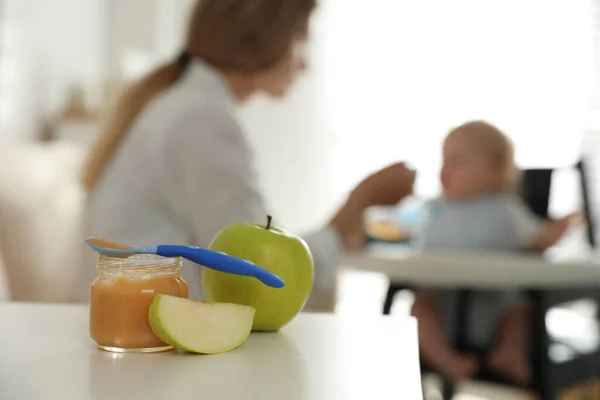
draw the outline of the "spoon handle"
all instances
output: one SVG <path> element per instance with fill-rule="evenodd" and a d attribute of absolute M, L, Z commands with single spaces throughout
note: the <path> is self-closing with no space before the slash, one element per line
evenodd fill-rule
<path fill-rule="evenodd" d="M 270 272 L 254 264 L 249 261 L 230 256 L 224 253 L 214 251 L 193 246 L 169 245 L 159 245 L 156 250 L 156 254 L 166 257 L 182 257 L 195 263 L 208 268 L 227 273 L 238 275 L 255 277 L 269 287 L 279 288 L 283 287 L 284 283 L 282 279 Z"/>

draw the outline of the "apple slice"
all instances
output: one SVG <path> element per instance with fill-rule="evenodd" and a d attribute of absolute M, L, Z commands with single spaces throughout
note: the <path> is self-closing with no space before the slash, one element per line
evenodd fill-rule
<path fill-rule="evenodd" d="M 159 294 L 154 298 L 149 310 L 149 322 L 155 334 L 162 340 L 173 347 L 195 353 L 210 354 L 223 353 L 234 349 L 241 345 L 249 336 L 253 323 L 255 312 L 253 307 L 228 303 L 215 303 L 191 300 L 163 294 Z"/>

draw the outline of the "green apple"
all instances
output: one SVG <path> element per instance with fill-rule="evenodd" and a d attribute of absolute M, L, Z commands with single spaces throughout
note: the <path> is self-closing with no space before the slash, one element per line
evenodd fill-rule
<path fill-rule="evenodd" d="M 149 323 L 154 333 L 162 340 L 173 347 L 195 353 L 210 354 L 224 353 L 234 349 L 241 345 L 247 338 L 251 331 L 255 311 L 252 307 L 235 304 L 201 302 L 163 294 L 159 294 L 154 298 L 149 310 Z"/>
<path fill-rule="evenodd" d="M 207 301 L 228 302 L 251 306 L 256 309 L 253 327 L 253 331 L 276 331 L 293 319 L 302 309 L 310 293 L 314 278 L 314 268 L 312 256 L 308 246 L 302 239 L 276 227 L 271 226 L 271 218 L 269 215 L 267 225 L 244 222 L 234 223 L 222 229 L 215 237 L 210 245 L 210 249 L 223 252 L 232 256 L 248 260 L 280 277 L 286 283 L 283 288 L 272 288 L 265 285 L 255 278 L 223 273 L 204 267 L 202 276 L 204 293 Z"/>

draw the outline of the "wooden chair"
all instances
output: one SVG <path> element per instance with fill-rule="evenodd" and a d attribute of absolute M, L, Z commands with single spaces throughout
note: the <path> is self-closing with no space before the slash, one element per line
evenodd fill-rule
<path fill-rule="evenodd" d="M 545 323 L 545 315 L 549 308 L 560 303 L 581 298 L 587 295 L 578 291 L 566 291 L 557 297 L 561 301 L 551 302 L 538 291 L 531 291 L 528 296 L 534 305 L 532 314 L 534 335 L 538 334 L 542 337 L 533 336 L 537 342 L 532 351 L 532 368 L 534 377 L 531 387 L 527 388 L 535 392 L 544 400 L 548 394 L 554 392 L 553 387 L 566 388 L 593 378 L 596 370 L 600 375 L 600 349 L 594 354 L 584 357 L 572 368 L 562 368 L 560 382 L 550 381 L 548 372 L 553 366 L 548 354 L 549 349 L 553 342 L 547 333 Z M 533 213 L 541 218 L 548 218 L 548 212 L 553 169 L 532 169 L 524 171 L 521 179 L 520 194 Z M 461 351 L 483 355 L 486 349 L 475 348 L 465 341 L 466 336 L 465 327 L 469 324 L 467 311 L 470 300 L 471 291 L 457 288 L 459 300 L 456 325 L 458 329 L 455 346 Z M 580 161 L 575 167 L 580 178 L 582 200 L 587 224 L 586 228 L 587 240 L 591 246 L 595 248 L 596 240 L 594 234 L 595 225 L 591 215 L 589 193 L 584 162 Z M 389 314 L 393 303 L 394 297 L 399 291 L 412 289 L 407 285 L 397 282 L 391 282 L 388 288 L 383 308 L 383 314 Z M 474 379 L 488 382 L 514 386 L 511 382 L 489 370 L 483 368 Z M 443 399 L 451 399 L 454 393 L 454 386 L 448 379 L 443 379 Z M 422 363 L 422 372 L 435 372 L 424 363 Z M 588 294 L 600 301 L 598 291 Z"/>

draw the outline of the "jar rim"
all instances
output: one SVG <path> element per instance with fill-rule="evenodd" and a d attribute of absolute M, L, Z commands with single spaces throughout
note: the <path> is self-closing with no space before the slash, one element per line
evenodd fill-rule
<path fill-rule="evenodd" d="M 150 254 L 140 254 L 128 257 L 114 257 L 100 254 L 98 257 L 96 268 L 100 271 L 109 272 L 118 272 L 135 274 L 138 273 L 142 274 L 157 271 L 170 272 L 172 273 L 181 271 L 182 267 L 182 257 L 166 257 Z"/>

